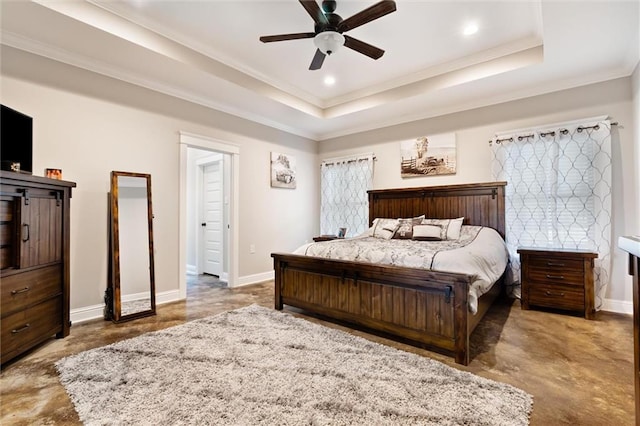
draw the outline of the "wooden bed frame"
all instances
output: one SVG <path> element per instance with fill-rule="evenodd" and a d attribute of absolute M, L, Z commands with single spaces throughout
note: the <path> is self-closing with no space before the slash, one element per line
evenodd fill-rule
<path fill-rule="evenodd" d="M 275 285 L 275 308 L 281 310 L 285 304 L 335 319 L 356 324 L 372 330 L 386 333 L 431 349 L 453 355 L 457 363 L 467 365 L 469 361 L 469 337 L 502 289 L 502 282 L 498 283 L 478 301 L 477 315 L 470 314 L 468 308 L 468 289 L 473 279 L 469 275 L 387 265 L 371 264 L 289 254 L 274 253 Z M 389 218 L 412 217 L 424 214 L 429 218 L 449 218 L 464 217 L 464 224 L 492 227 L 505 237 L 504 196 L 505 182 L 484 183 L 368 191 L 370 225 L 374 218 Z"/>

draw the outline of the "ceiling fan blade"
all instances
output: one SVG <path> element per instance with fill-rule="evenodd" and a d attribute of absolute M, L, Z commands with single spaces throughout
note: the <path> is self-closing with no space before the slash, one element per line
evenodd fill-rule
<path fill-rule="evenodd" d="M 384 54 L 384 50 L 378 48 L 374 46 L 344 34 L 345 40 L 344 46 L 363 54 L 373 59 L 379 59 Z"/>
<path fill-rule="evenodd" d="M 321 68 L 323 63 L 326 56 L 324 53 L 323 53 L 318 49 L 317 49 L 315 54 L 310 65 L 309 70 L 317 70 Z"/>
<path fill-rule="evenodd" d="M 315 0 L 299 0 L 299 1 L 312 18 L 316 24 L 328 25 L 328 21 L 326 17 Z"/>
<path fill-rule="evenodd" d="M 342 33 L 350 30 L 388 14 L 396 11 L 396 6 L 395 1 L 389 0 L 383 0 L 342 21 L 338 26 L 338 32 Z"/>
<path fill-rule="evenodd" d="M 260 36 L 260 41 L 264 42 L 264 43 L 281 41 L 301 39 L 312 38 L 316 35 L 312 32 L 308 32 L 306 33 L 297 33 L 277 35 L 265 36 Z"/>

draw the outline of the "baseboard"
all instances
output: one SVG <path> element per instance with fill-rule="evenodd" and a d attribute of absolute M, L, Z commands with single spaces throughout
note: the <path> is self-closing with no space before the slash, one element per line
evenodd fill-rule
<path fill-rule="evenodd" d="M 104 309 L 105 307 L 105 304 L 95 305 L 70 310 L 70 320 L 72 324 L 76 324 L 99 318 L 104 318 Z"/>
<path fill-rule="evenodd" d="M 182 300 L 180 297 L 179 291 L 180 290 L 176 289 L 175 290 L 165 291 L 167 292 L 158 293 L 156 296 L 156 304 L 159 305 L 163 304 L 177 301 Z"/>
<path fill-rule="evenodd" d="M 104 303 L 99 305 L 94 305 L 70 310 L 70 318 L 72 324 L 76 324 L 104 317 Z M 179 294 L 179 290 L 172 290 L 156 294 L 156 305 L 159 305 L 180 300 Z"/>
<path fill-rule="evenodd" d="M 189 275 L 197 275 L 197 269 L 196 265 L 191 265 L 187 264 L 186 267 L 186 274 Z"/>
<path fill-rule="evenodd" d="M 274 270 L 267 272 L 239 277 L 237 285 L 235 287 L 243 286 L 253 284 L 260 283 L 265 281 L 274 280 Z"/>
<path fill-rule="evenodd" d="M 605 311 L 633 315 L 633 303 L 630 301 L 619 300 L 609 299 L 605 299 L 602 306 L 602 310 Z"/>

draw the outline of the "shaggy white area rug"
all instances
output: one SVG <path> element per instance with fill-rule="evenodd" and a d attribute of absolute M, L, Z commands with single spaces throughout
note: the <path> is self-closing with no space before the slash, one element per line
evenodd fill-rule
<path fill-rule="evenodd" d="M 447 425 L 527 425 L 533 397 L 519 389 L 452 368 L 434 360 L 385 346 L 278 311 L 252 305 L 247 307 L 187 323 L 67 357 L 56 364 L 60 377 L 82 421 L 91 425 L 131 424 L 136 425 L 249 425 L 258 424 L 281 425 L 386 425 L 394 424 Z"/>

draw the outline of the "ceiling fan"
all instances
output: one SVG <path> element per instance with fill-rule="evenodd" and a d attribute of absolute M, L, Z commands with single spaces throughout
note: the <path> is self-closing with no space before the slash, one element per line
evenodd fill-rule
<path fill-rule="evenodd" d="M 321 68 L 326 55 L 331 55 L 342 45 L 377 60 L 384 54 L 384 50 L 344 34 L 343 33 L 386 15 L 397 10 L 395 2 L 390 0 L 384 0 L 377 3 L 344 20 L 334 12 L 337 6 L 335 0 L 323 0 L 320 8 L 315 0 L 298 0 L 315 22 L 314 32 L 299 33 L 265 36 L 260 37 L 260 41 L 266 43 L 280 41 L 313 38 L 317 48 L 309 69 L 316 70 Z"/>

